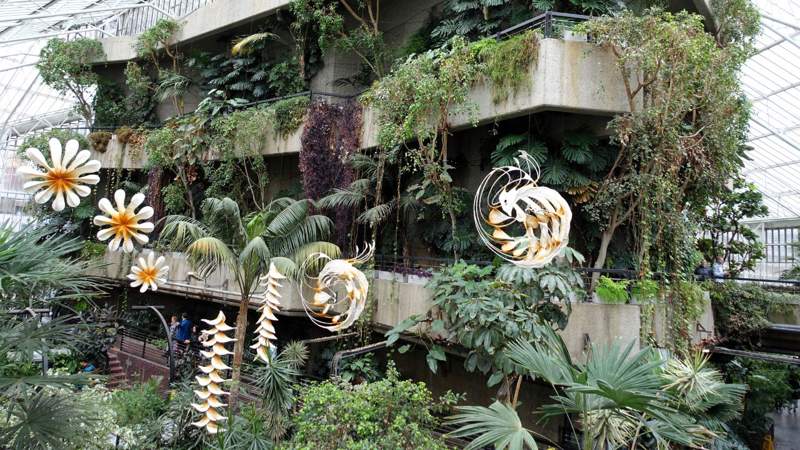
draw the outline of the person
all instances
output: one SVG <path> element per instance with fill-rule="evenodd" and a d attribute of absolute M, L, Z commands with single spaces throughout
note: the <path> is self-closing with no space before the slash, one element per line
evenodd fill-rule
<path fill-rule="evenodd" d="M 714 281 L 721 283 L 723 282 L 723 279 L 726 275 L 724 268 L 724 260 L 722 256 L 716 256 L 716 257 L 711 270 Z"/>
<path fill-rule="evenodd" d="M 177 330 L 179 323 L 177 315 L 173 314 L 170 319 L 169 330 L 169 335 L 171 339 L 172 345 L 172 351 L 174 352 L 176 349 L 176 342 L 177 338 L 176 336 Z"/>
<path fill-rule="evenodd" d="M 91 373 L 95 371 L 96 367 L 92 364 L 87 361 L 82 361 L 81 364 L 81 372 L 86 373 Z"/>
<path fill-rule="evenodd" d="M 710 279 L 712 276 L 712 270 L 708 266 L 708 262 L 706 259 L 702 259 L 699 265 L 694 272 L 698 281 L 704 281 Z"/>
<path fill-rule="evenodd" d="M 187 314 L 183 313 L 181 317 L 182 319 L 178 325 L 176 331 L 175 335 L 176 341 L 184 345 L 188 345 L 191 341 L 192 323 L 189 319 Z"/>

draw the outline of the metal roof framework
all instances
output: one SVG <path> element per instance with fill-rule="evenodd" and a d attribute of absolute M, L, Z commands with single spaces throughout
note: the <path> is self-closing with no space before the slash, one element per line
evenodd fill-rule
<path fill-rule="evenodd" d="M 770 210 L 770 214 L 765 221 L 800 217 L 800 0 L 753 0 L 761 13 L 761 31 L 756 40 L 756 54 L 749 59 L 742 72 L 743 88 L 752 105 L 748 144 L 754 149 L 747 154 L 752 159 L 746 163 L 742 174 L 761 191 Z"/>

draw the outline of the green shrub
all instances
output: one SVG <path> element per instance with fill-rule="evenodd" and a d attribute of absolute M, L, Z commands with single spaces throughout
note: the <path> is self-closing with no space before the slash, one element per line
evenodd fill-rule
<path fill-rule="evenodd" d="M 492 81 L 492 87 L 494 94 L 494 102 L 499 102 L 518 92 L 526 83 L 530 84 L 530 76 L 529 67 L 538 59 L 539 41 L 539 34 L 535 31 L 531 30 L 505 40 L 498 40 L 494 38 L 486 38 L 473 44 L 473 49 L 477 52 L 479 60 L 484 63 L 483 72 L 485 77 Z"/>
<path fill-rule="evenodd" d="M 386 379 L 374 382 L 357 385 L 327 381 L 305 388 L 302 392 L 301 408 L 293 418 L 295 432 L 287 447 L 293 449 L 326 450 L 345 449 L 447 449 L 442 439 L 433 435 L 433 429 L 438 423 L 433 414 L 437 408 L 445 408 L 453 402 L 452 398 L 443 398 L 436 402 L 424 383 L 401 380 L 395 368 L 389 368 Z"/>
<path fill-rule="evenodd" d="M 741 284 L 731 281 L 721 283 L 707 282 L 714 313 L 716 327 L 719 335 L 723 340 L 741 344 L 749 344 L 762 330 L 770 325 L 768 318 L 770 310 L 779 306 L 783 299 L 783 295 L 770 292 L 756 285 L 750 284 Z"/>
<path fill-rule="evenodd" d="M 82 135 L 74 131 L 62 129 L 53 129 L 33 136 L 27 137 L 18 148 L 18 154 L 23 157 L 26 149 L 32 147 L 40 150 L 45 157 L 49 159 L 49 139 L 54 138 L 58 139 L 64 146 L 68 140 L 74 139 L 79 142 L 80 149 L 90 149 L 89 141 Z"/>
<path fill-rule="evenodd" d="M 159 385 L 157 380 L 151 378 L 148 382 L 136 385 L 128 389 L 115 391 L 112 396 L 112 408 L 117 415 L 117 421 L 120 426 L 127 426 L 141 424 L 156 418 L 163 413 L 167 403 L 159 391 Z"/>
<path fill-rule="evenodd" d="M 69 41 L 57 38 L 53 38 L 41 49 L 39 61 L 36 66 L 44 83 L 63 94 L 73 94 L 78 102 L 77 109 L 87 121 L 92 119 L 93 115 L 90 99 L 90 90 L 97 82 L 97 75 L 92 69 L 92 62 L 105 58 L 102 44 L 97 40 L 85 38 L 80 38 Z"/>
<path fill-rule="evenodd" d="M 723 368 L 727 382 L 747 384 L 748 390 L 744 403 L 744 408 L 739 419 L 733 421 L 730 426 L 736 434 L 752 448 L 761 448 L 763 437 L 768 433 L 773 421 L 769 414 L 781 407 L 787 406 L 789 402 L 798 396 L 796 391 L 800 374 L 800 369 L 789 365 L 737 358 L 726 364 Z"/>
<path fill-rule="evenodd" d="M 609 277 L 601 276 L 595 289 L 595 292 L 599 300 L 604 303 L 613 304 L 622 304 L 627 303 L 629 299 L 628 286 L 630 282 L 626 280 L 615 281 Z"/>
<path fill-rule="evenodd" d="M 138 36 L 135 48 L 138 56 L 146 58 L 152 58 L 156 56 L 161 48 L 169 44 L 170 38 L 182 27 L 177 21 L 170 19 L 160 19 L 152 26 Z"/>

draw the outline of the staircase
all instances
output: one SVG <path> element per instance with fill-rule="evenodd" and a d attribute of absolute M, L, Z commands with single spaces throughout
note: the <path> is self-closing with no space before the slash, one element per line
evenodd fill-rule
<path fill-rule="evenodd" d="M 126 374 L 117 356 L 117 349 L 112 348 L 107 351 L 107 355 L 108 353 L 109 369 L 110 373 L 107 385 L 108 389 L 116 389 L 128 386 L 128 382 Z"/>

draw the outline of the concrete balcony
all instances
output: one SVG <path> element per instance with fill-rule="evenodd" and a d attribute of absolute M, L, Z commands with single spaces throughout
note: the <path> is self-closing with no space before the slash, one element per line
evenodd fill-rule
<path fill-rule="evenodd" d="M 182 28 L 174 37 L 173 42 L 180 45 L 191 42 L 264 17 L 290 5 L 290 0 L 237 0 L 235 1 L 222 1 L 212 2 L 195 10 L 181 20 Z M 100 40 L 106 55 L 106 59 L 96 63 L 120 63 L 137 58 L 135 47 L 137 36 L 118 36 Z"/>
<path fill-rule="evenodd" d="M 616 342 L 624 344 L 635 341 L 638 348 L 643 312 L 641 306 L 631 304 L 617 305 L 590 303 L 574 303 L 567 328 L 561 333 L 573 358 L 580 358 L 588 344 L 610 344 Z M 377 271 L 370 284 L 374 299 L 377 303 L 373 319 L 374 325 L 380 329 L 390 329 L 411 315 L 423 315 L 430 309 L 432 292 L 425 287 L 427 279 L 387 272 Z M 165 253 L 170 269 L 167 282 L 157 292 L 204 300 L 238 307 L 239 294 L 232 276 L 225 270 L 216 272 L 207 279 L 201 280 L 193 276 L 185 255 L 178 253 Z M 126 275 L 130 272 L 131 263 L 138 255 L 106 252 L 102 259 L 106 266 L 93 272 L 94 275 L 127 285 Z M 280 315 L 303 315 L 304 311 L 297 289 L 292 282 L 283 282 Z M 663 307 L 656 307 L 655 331 L 659 342 L 663 342 L 668 331 Z M 713 335 L 714 325 L 709 303 L 707 311 L 692 330 L 710 330 Z M 710 336 L 696 331 L 695 341 Z M 258 306 L 254 303 L 250 307 L 255 310 Z"/>
<path fill-rule="evenodd" d="M 530 85 L 500 102 L 495 102 L 492 85 L 481 81 L 472 90 L 471 99 L 478 107 L 474 119 L 480 124 L 546 111 L 559 111 L 608 117 L 628 111 L 628 102 L 614 56 L 607 51 L 587 42 L 552 39 L 543 39 L 540 44 L 538 63 L 530 67 Z M 266 139 L 262 154 L 273 155 L 299 153 L 301 149 L 300 139 L 303 125 L 286 138 L 273 135 L 271 139 Z M 146 155 L 142 155 L 137 159 L 118 154 L 126 151 L 113 139 L 106 153 L 99 156 L 105 167 L 116 167 L 117 161 L 122 161 L 124 168 L 141 168 L 146 160 Z M 374 110 L 366 108 L 363 115 L 361 148 L 370 148 L 377 145 L 378 126 Z M 450 122 L 455 129 L 466 129 L 473 125 L 473 118 L 462 115 L 454 115 Z M 210 160 L 216 159 L 216 152 L 210 151 L 206 157 Z"/>

